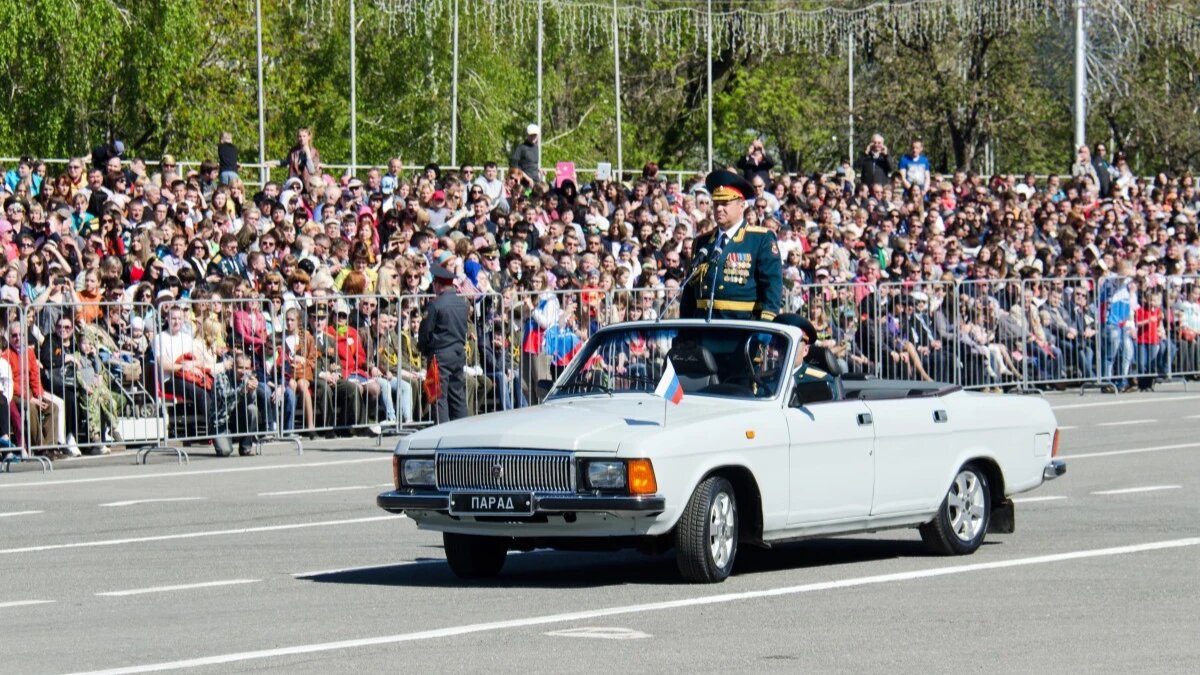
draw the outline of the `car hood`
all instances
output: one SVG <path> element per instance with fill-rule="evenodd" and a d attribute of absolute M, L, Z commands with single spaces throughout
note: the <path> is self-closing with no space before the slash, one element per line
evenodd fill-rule
<path fill-rule="evenodd" d="M 715 416 L 744 412 L 747 406 L 760 407 L 766 402 L 738 402 L 715 397 L 690 396 L 677 406 L 655 396 L 633 395 L 571 397 L 517 410 L 475 416 L 428 428 L 409 436 L 409 450 L 459 448 L 514 448 L 616 453 L 622 441 L 634 436 L 641 438 L 680 427 L 699 420 L 710 420 Z"/>

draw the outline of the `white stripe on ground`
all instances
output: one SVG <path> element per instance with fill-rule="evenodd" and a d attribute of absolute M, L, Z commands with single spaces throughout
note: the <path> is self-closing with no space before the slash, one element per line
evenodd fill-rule
<path fill-rule="evenodd" d="M 1119 400 L 1058 406 L 1052 406 L 1052 410 L 1061 410 L 1082 409 L 1098 407 L 1154 403 L 1168 403 L 1178 401 L 1184 401 L 1200 399 L 1200 395 L 1186 395 L 1184 396 L 1164 396 L 1129 398 L 1124 398 Z"/>
<path fill-rule="evenodd" d="M 261 497 L 276 496 L 284 496 L 319 493 L 372 489 L 378 489 L 384 487 L 395 487 L 390 483 L 385 484 L 348 486 L 282 491 L 260 493 L 257 495 Z"/>
<path fill-rule="evenodd" d="M 0 513 L 0 518 L 7 517 L 14 517 L 41 514 L 45 511 L 35 510 L 31 511 L 24 511 L 14 512 Z"/>
<path fill-rule="evenodd" d="M 1159 491 L 1165 490 L 1182 489 L 1181 485 L 1164 485 L 1160 486 L 1149 486 L 1091 492 L 1094 495 L 1118 495 Z"/>
<path fill-rule="evenodd" d="M 208 475 L 260 471 L 313 468 L 369 462 L 391 461 L 392 456 L 390 452 L 387 456 L 305 463 L 240 467 L 191 471 L 180 471 L 160 473 L 144 473 L 127 475 L 74 479 L 0 484 L 0 489 L 38 487 L 118 481 L 151 479 L 173 477 Z"/>
<path fill-rule="evenodd" d="M 1030 503 L 1051 501 L 1066 500 L 1067 496 L 1043 496 L 1039 497 L 1015 498 L 1011 500 L 1015 503 Z"/>
<path fill-rule="evenodd" d="M 221 530 L 215 530 L 121 539 L 101 540 L 5 549 L 0 549 L 0 554 L 13 554 L 68 549 L 112 546 L 128 544 L 230 535 L 237 535 L 264 532 L 292 530 L 306 528 L 366 523 L 397 519 L 396 515 L 386 515 L 353 519 L 337 520 Z"/>
<path fill-rule="evenodd" d="M 145 504 L 153 503 L 197 501 L 208 499 L 205 497 L 173 497 L 171 498 L 158 498 L 122 501 L 100 504 L 99 507 L 121 507 Z"/>
<path fill-rule="evenodd" d="M 1114 456 L 1132 454 L 1148 453 L 1191 448 L 1200 447 L 1200 443 L 1187 443 L 1183 444 L 1179 444 L 1130 449 L 1090 453 L 1072 454 L 1060 454 L 1058 458 L 1069 460 Z"/>
<path fill-rule="evenodd" d="M 0 602 L 0 609 L 20 607 L 54 603 L 54 600 L 24 600 L 22 601 L 16 601 Z"/>
<path fill-rule="evenodd" d="M 229 580 L 198 583 L 192 584 L 164 586 L 127 590 L 95 593 L 96 596 L 117 597 L 196 589 L 256 583 L 262 581 L 259 579 L 235 579 Z"/>
<path fill-rule="evenodd" d="M 1157 422 L 1159 420 L 1153 419 L 1142 419 L 1140 420 L 1131 420 L 1117 421 L 1100 423 L 1096 426 L 1103 427 L 1120 426 L 1144 424 Z"/>
<path fill-rule="evenodd" d="M 565 623 L 621 615 L 626 615 L 808 593 L 993 570 L 1196 546 L 1200 544 L 1198 537 L 1098 549 L 1083 550 L 1033 557 L 934 568 L 863 577 L 858 577 L 754 591 L 704 596 L 683 599 L 464 625 L 415 632 L 233 653 L 80 673 L 75 675 L 119 675 L 211 666 L 298 655 L 429 640 L 534 626 Z"/>
<path fill-rule="evenodd" d="M 1079 428 L 1076 426 L 1058 426 L 1057 429 L 1061 431 L 1062 430 L 1073 430 Z"/>

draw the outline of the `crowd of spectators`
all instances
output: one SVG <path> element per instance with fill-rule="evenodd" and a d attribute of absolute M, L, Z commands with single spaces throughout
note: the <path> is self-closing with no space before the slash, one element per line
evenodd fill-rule
<path fill-rule="evenodd" d="M 0 380 L 0 444 L 74 453 L 80 445 L 97 452 L 121 440 L 119 418 L 139 415 L 135 393 L 185 402 L 193 415 L 170 420 L 175 436 L 231 435 L 247 444 L 258 433 L 369 430 L 428 419 L 425 362 L 414 346 L 434 263 L 452 265 L 473 312 L 468 352 L 468 404 L 473 411 L 527 406 L 597 327 L 619 321 L 675 316 L 677 292 L 689 273 L 694 238 L 712 228 L 712 205 L 701 175 L 669 181 L 654 163 L 620 181 L 546 182 L 536 164 L 538 135 L 533 125 L 508 163 L 404 171 L 400 157 L 356 175 L 335 175 L 323 168 L 310 131 L 302 129 L 284 161 L 288 178 L 253 188 L 242 180 L 233 139 L 224 134 L 214 159 L 184 173 L 170 154 L 151 166 L 112 141 L 52 172 L 45 163 L 25 158 L 5 172 L 0 250 L 3 257 Z M 1137 177 L 1120 152 L 1110 161 L 1104 144 L 1080 148 L 1067 174 L 1044 177 L 935 171 L 917 140 L 897 159 L 877 134 L 861 155 L 824 174 L 783 172 L 757 140 L 734 165 L 755 187 L 745 221 L 774 231 L 783 265 L 786 309 L 812 317 L 823 343 L 848 370 L 996 388 L 1018 382 L 1107 381 L 1120 388 L 1149 387 L 1166 373 L 1200 373 L 1200 238 L 1196 232 L 1200 195 L 1192 175 Z"/>

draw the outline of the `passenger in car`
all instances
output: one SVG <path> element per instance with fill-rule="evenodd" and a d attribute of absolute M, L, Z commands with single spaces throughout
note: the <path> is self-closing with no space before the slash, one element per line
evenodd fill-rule
<path fill-rule="evenodd" d="M 819 366 L 812 364 L 817 350 L 813 346 L 817 339 L 817 332 L 811 322 L 797 314 L 785 313 L 777 316 L 774 321 L 781 324 L 793 326 L 802 330 L 802 336 L 793 366 L 792 377 L 795 383 L 793 394 L 793 401 L 801 405 L 839 399 L 837 382 L 834 376 Z"/>

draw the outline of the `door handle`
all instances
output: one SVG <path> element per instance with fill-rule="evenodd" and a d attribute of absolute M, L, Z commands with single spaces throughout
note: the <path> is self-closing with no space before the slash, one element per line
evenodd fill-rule
<path fill-rule="evenodd" d="M 935 423 L 944 423 L 948 422 L 948 413 L 944 410 L 935 410 L 933 413 L 933 418 Z"/>
<path fill-rule="evenodd" d="M 857 415 L 857 422 L 859 426 L 867 426 L 873 423 L 872 415 L 869 413 L 861 413 Z"/>

